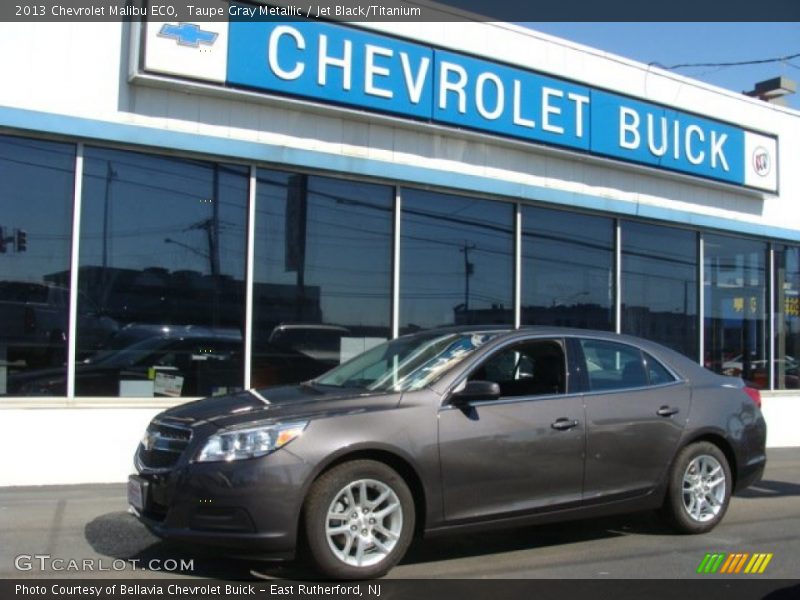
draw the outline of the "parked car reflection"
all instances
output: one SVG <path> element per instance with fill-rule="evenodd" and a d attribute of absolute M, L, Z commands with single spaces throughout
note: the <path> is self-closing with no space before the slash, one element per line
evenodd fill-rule
<path fill-rule="evenodd" d="M 0 343 L 5 349 L 5 354 L 10 361 L 18 361 L 26 368 L 54 367 L 63 365 L 66 359 L 66 338 L 68 330 L 69 304 L 69 290 L 65 287 L 44 283 L 17 281 L 0 281 Z M 84 294 L 80 294 L 79 311 L 77 316 L 84 340 L 83 347 L 92 352 L 103 346 L 119 328 L 119 324 L 103 312 Z"/>
<path fill-rule="evenodd" d="M 752 358 L 745 360 L 743 354 L 739 354 L 722 363 L 721 374 L 736 377 L 740 377 L 748 383 L 760 389 L 769 389 L 770 360 Z M 785 389 L 797 389 L 800 385 L 800 366 L 795 358 L 790 355 L 774 360 L 776 377 L 782 377 L 783 381 L 782 385 L 776 386 Z"/>
<path fill-rule="evenodd" d="M 136 328 L 124 328 L 119 339 L 113 340 L 109 347 L 76 365 L 76 396 L 187 396 L 212 395 L 241 389 L 241 337 L 239 331 L 188 326 L 176 327 L 136 326 Z M 66 384 L 63 369 L 42 369 L 13 375 L 9 379 L 9 393 L 24 395 L 66 395 Z M 118 346 L 138 336 L 143 338 L 126 345 Z"/>
<path fill-rule="evenodd" d="M 132 323 L 123 327 L 109 341 L 105 348 L 76 365 L 75 396 L 181 397 L 210 396 L 234 392 L 243 388 L 243 340 L 240 330 L 189 325 L 176 326 L 141 323 Z M 273 343 L 262 344 L 253 349 L 252 385 L 260 386 L 293 383 L 316 376 L 339 364 L 341 338 L 348 330 L 342 327 L 319 325 L 281 325 Z M 63 366 L 16 373 L 9 376 L 8 393 L 13 395 L 66 396 L 66 375 Z"/>

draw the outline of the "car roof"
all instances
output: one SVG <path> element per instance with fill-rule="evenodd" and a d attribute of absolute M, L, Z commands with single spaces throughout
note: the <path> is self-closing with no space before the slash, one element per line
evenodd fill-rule
<path fill-rule="evenodd" d="M 561 337 L 587 337 L 626 341 L 634 344 L 653 343 L 645 339 L 609 331 L 576 328 L 542 325 L 524 325 L 518 328 L 509 325 L 487 324 L 483 325 L 474 324 L 472 325 L 460 325 L 439 327 L 430 329 L 422 329 L 418 331 L 408 333 L 403 336 L 423 335 L 427 336 L 439 334 L 445 335 L 447 334 L 495 332 L 512 337 L 525 337 L 531 335 Z"/>
<path fill-rule="evenodd" d="M 696 381 L 703 379 L 714 379 L 720 376 L 704 368 L 694 360 L 657 342 L 635 336 L 607 331 L 543 325 L 523 326 L 517 329 L 509 325 L 486 324 L 482 325 L 472 325 L 452 326 L 422 330 L 409 335 L 453 334 L 464 333 L 499 332 L 499 336 L 492 340 L 491 347 L 516 339 L 523 339 L 530 336 L 541 337 L 569 337 L 590 338 L 630 344 L 653 355 L 658 359 L 665 362 L 683 377 Z"/>

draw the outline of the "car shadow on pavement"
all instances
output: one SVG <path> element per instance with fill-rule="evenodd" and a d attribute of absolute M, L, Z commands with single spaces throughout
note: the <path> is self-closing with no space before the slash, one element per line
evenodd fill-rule
<path fill-rule="evenodd" d="M 201 547 L 165 542 L 151 533 L 131 514 L 120 511 L 101 515 L 86 524 L 83 535 L 97 554 L 109 557 L 114 571 L 120 571 L 120 575 L 136 577 L 135 572 L 146 572 L 147 577 L 157 573 L 167 576 L 188 576 L 228 580 L 251 580 L 257 578 L 250 572 L 266 564 L 262 561 L 224 557 L 211 549 L 207 552 Z M 123 560 L 126 568 L 120 568 Z"/>
<path fill-rule="evenodd" d="M 736 498 L 763 498 L 793 496 L 800 496 L 800 484 L 795 483 L 770 480 L 763 480 L 736 494 Z"/>
<path fill-rule="evenodd" d="M 616 516 L 565 522 L 554 524 L 530 526 L 511 529 L 500 529 L 477 533 L 452 535 L 432 538 L 413 545 L 401 564 L 421 563 L 438 560 L 470 557 L 523 550 L 529 550 L 618 537 L 632 534 L 657 535 L 668 535 L 672 531 L 658 519 L 654 513 L 647 512 Z"/>
<path fill-rule="evenodd" d="M 279 579 L 298 580 L 314 580 L 320 577 L 303 561 L 273 562 L 247 558 L 228 558 L 211 549 L 205 551 L 197 547 L 164 542 L 152 534 L 129 513 L 115 512 L 99 516 L 85 526 L 85 535 L 92 548 L 101 555 L 126 561 L 154 574 L 159 568 L 148 568 L 152 565 L 164 565 L 169 561 L 192 561 L 192 568 L 163 574 L 230 580 Z M 651 512 L 570 522 L 467 534 L 455 534 L 415 541 L 400 564 L 408 565 L 557 546 L 629 535 L 668 535 L 672 532 Z"/>

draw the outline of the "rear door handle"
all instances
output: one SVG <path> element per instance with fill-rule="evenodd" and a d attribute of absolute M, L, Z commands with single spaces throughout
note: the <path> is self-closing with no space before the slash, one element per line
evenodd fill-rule
<path fill-rule="evenodd" d="M 679 412 L 679 408 L 675 407 L 672 407 L 664 405 L 659 408 L 657 412 L 658 415 L 664 417 L 671 417 Z"/>
<path fill-rule="evenodd" d="M 573 419 L 559 418 L 551 424 L 551 428 L 562 431 L 568 430 L 573 428 L 578 425 L 578 421 Z"/>

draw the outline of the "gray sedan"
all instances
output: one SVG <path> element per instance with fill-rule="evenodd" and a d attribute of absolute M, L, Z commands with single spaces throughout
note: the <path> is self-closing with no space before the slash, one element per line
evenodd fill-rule
<path fill-rule="evenodd" d="M 387 341 L 310 382 L 205 399 L 170 409 L 154 418 L 135 454 L 138 473 L 129 479 L 129 501 L 140 518 L 154 533 L 169 539 L 214 545 L 230 552 L 254 551 L 285 559 L 305 548 L 323 575 L 338 578 L 380 577 L 401 559 L 414 536 L 571 519 L 656 508 L 681 533 L 702 533 L 713 529 L 724 516 L 732 493 L 759 480 L 765 466 L 766 429 L 758 393 L 736 379 L 716 375 L 677 353 L 645 340 L 602 332 L 548 328 L 519 329 L 463 328 L 429 331 Z"/>

